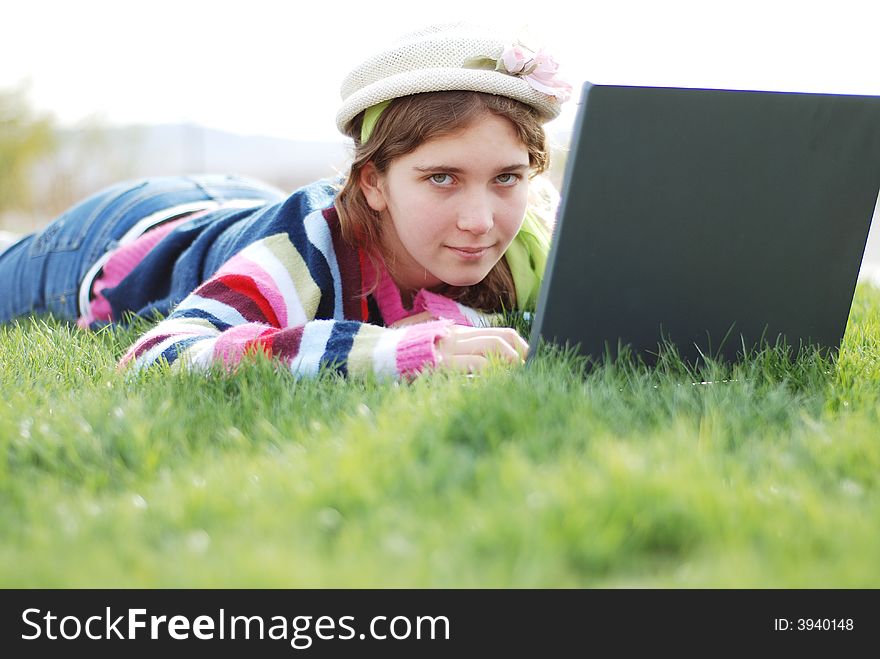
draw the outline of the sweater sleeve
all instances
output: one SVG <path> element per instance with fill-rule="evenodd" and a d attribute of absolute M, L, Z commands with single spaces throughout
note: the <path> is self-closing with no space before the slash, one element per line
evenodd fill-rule
<path fill-rule="evenodd" d="M 322 292 L 311 276 L 307 265 L 286 234 L 277 234 L 260 240 L 241 251 L 180 303 L 168 317 L 136 341 L 122 359 L 120 365 L 142 369 L 163 360 L 178 368 L 205 369 L 218 361 L 230 369 L 248 353 L 261 351 L 276 357 L 301 376 L 313 376 L 323 367 L 333 368 L 345 375 L 411 376 L 439 363 L 436 342 L 448 333 L 452 320 L 441 320 L 399 328 L 387 328 L 347 319 L 315 319 Z"/>
<path fill-rule="evenodd" d="M 422 289 L 415 297 L 413 303 L 413 313 L 428 311 L 434 318 L 454 321 L 455 324 L 474 327 L 490 327 L 498 325 L 502 318 L 501 314 L 484 312 L 464 305 L 444 296 Z"/>

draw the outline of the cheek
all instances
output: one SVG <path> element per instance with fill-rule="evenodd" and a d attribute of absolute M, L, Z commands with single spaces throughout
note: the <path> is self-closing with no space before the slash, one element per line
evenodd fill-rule
<path fill-rule="evenodd" d="M 512 239 L 519 229 L 523 221 L 527 206 L 527 194 L 525 193 L 515 195 L 503 203 L 501 212 L 496 217 L 496 221 L 501 232 L 507 235 Z"/>
<path fill-rule="evenodd" d="M 433 199 L 421 198 L 417 196 L 412 196 L 406 199 L 401 199 L 394 206 L 392 211 L 395 227 L 400 237 L 408 242 L 426 242 L 441 235 L 454 225 L 454 215 L 448 212 Z"/>

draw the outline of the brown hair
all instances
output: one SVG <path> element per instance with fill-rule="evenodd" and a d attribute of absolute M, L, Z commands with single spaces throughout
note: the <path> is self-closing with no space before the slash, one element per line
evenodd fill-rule
<path fill-rule="evenodd" d="M 368 204 L 359 186 L 360 172 L 371 160 L 379 174 L 386 173 L 392 161 L 413 151 L 426 141 L 458 132 L 487 112 L 508 119 L 528 151 L 531 177 L 543 173 L 549 165 L 546 137 L 539 114 L 529 106 L 507 97 L 468 91 L 448 91 L 417 94 L 394 99 L 380 116 L 368 141 L 362 145 L 360 135 L 364 113 L 359 113 L 348 126 L 348 134 L 354 140 L 355 153 L 348 177 L 334 202 L 341 222 L 342 235 L 349 243 L 361 246 L 373 261 L 389 261 L 381 251 L 382 223 L 379 216 Z M 465 305 L 488 312 L 514 309 L 516 305 L 515 287 L 506 259 L 502 258 L 482 281 L 472 286 L 462 287 L 445 286 L 440 292 Z M 375 291 L 376 283 L 366 293 Z"/>

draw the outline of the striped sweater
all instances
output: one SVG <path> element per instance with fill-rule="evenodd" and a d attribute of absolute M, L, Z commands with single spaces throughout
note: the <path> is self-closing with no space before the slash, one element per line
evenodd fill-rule
<path fill-rule="evenodd" d="M 386 272 L 374 272 L 367 258 L 343 239 L 336 210 L 332 206 L 312 211 L 298 221 L 281 209 L 258 238 L 236 253 L 177 305 L 168 317 L 135 342 L 120 362 L 141 369 L 163 360 L 175 367 L 203 369 L 218 361 L 231 368 L 248 353 L 262 351 L 283 361 L 297 376 L 313 376 L 324 366 L 345 375 L 411 376 L 438 363 L 437 343 L 453 323 L 472 325 L 488 324 L 491 318 L 425 289 L 417 294 L 410 309 L 404 308 L 399 291 Z M 398 320 L 428 310 L 439 320 L 397 328 L 388 327 Z M 367 299 L 360 293 L 377 281 L 378 289 Z"/>

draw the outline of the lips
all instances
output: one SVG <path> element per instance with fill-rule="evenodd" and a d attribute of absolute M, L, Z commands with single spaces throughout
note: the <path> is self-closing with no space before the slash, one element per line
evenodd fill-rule
<path fill-rule="evenodd" d="M 477 247 L 469 246 L 464 247 L 446 246 L 457 257 L 465 261 L 476 261 L 482 259 L 488 252 L 492 246 Z"/>
<path fill-rule="evenodd" d="M 476 247 L 461 247 L 449 246 L 451 249 L 462 252 L 474 254 L 481 253 L 490 248 L 492 246 Z"/>

